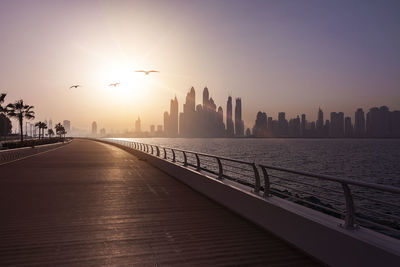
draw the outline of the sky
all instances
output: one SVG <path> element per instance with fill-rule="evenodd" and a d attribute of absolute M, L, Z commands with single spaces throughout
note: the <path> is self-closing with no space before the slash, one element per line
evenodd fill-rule
<path fill-rule="evenodd" d="M 285 111 L 288 118 L 305 113 L 309 120 L 316 120 L 318 106 L 322 108 L 327 119 L 331 111 L 342 111 L 353 118 L 355 109 L 360 107 L 366 110 L 374 106 L 388 105 L 391 110 L 400 108 L 400 1 L 320 1 L 316 0 L 290 1 L 223 0 L 205 1 L 81 1 L 0 0 L 0 92 L 7 93 L 6 103 L 22 99 L 28 104 L 35 106 L 36 120 L 53 119 L 53 123 L 68 119 L 74 128 L 89 129 L 92 121 L 97 121 L 98 127 L 121 131 L 133 129 L 136 118 L 140 116 L 143 128 L 147 129 L 152 124 L 163 124 L 163 112 L 169 109 L 169 102 L 176 94 L 181 112 L 185 96 L 192 85 L 196 90 L 197 103 L 201 103 L 202 89 L 207 86 L 214 101 L 226 111 L 227 96 L 242 97 L 243 115 L 246 127 L 252 127 L 257 111 L 263 111 L 276 119 L 278 112 Z M 161 72 L 146 76 L 134 70 L 155 69 Z M 116 88 L 107 86 L 115 81 L 122 84 Z M 81 88 L 69 89 L 72 84 L 82 84 Z"/>

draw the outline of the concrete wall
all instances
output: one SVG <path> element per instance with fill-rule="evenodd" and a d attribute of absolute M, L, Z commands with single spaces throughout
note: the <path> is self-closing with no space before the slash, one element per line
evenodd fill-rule
<path fill-rule="evenodd" d="M 145 160 L 149 163 L 186 184 L 190 187 L 245 218 L 280 237 L 320 261 L 332 266 L 399 266 L 400 260 L 400 241 L 364 228 L 353 230 L 343 229 L 340 225 L 343 221 L 277 197 L 264 198 L 251 192 L 250 189 L 231 181 L 221 181 L 190 169 L 151 155 L 119 145 L 117 146 Z"/>

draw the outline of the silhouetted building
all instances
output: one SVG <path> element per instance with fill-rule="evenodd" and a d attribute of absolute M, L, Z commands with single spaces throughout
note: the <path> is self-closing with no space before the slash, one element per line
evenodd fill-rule
<path fill-rule="evenodd" d="M 318 136 L 322 136 L 325 134 L 323 133 L 324 123 L 323 112 L 320 107 L 318 111 L 318 118 L 316 124 L 317 134 Z"/>
<path fill-rule="evenodd" d="M 306 115 L 304 114 L 302 114 L 301 117 L 300 135 L 303 136 L 307 135 L 306 134 L 306 123 L 307 123 L 306 119 Z"/>
<path fill-rule="evenodd" d="M 163 132 L 163 128 L 162 125 L 157 125 L 157 133 L 160 134 Z"/>
<path fill-rule="evenodd" d="M 70 133 L 71 127 L 70 121 L 68 120 L 64 120 L 63 122 L 63 126 L 66 132 L 69 133 Z M 49 129 L 51 128 L 49 127 L 48 127 Z"/>
<path fill-rule="evenodd" d="M 97 135 L 97 125 L 96 121 L 93 121 L 92 124 L 92 132 L 91 130 L 92 134 L 93 135 Z"/>
<path fill-rule="evenodd" d="M 288 122 L 285 117 L 285 112 L 279 112 L 278 115 L 279 131 L 279 135 L 280 137 L 284 137 L 288 135 Z"/>
<path fill-rule="evenodd" d="M 251 135 L 251 131 L 250 128 L 247 128 L 245 132 L 245 136 L 248 137 L 252 136 Z"/>
<path fill-rule="evenodd" d="M 154 134 L 155 130 L 155 125 L 151 125 L 150 128 L 150 133 L 153 134 Z"/>
<path fill-rule="evenodd" d="M 268 121 L 267 114 L 264 112 L 259 111 L 256 118 L 254 127 L 253 128 L 253 136 L 256 137 L 267 137 L 268 135 Z"/>
<path fill-rule="evenodd" d="M 238 136 L 243 136 L 244 134 L 244 123 L 242 119 L 242 109 L 241 98 L 236 98 L 235 113 L 235 135 Z"/>
<path fill-rule="evenodd" d="M 343 137 L 344 135 L 344 113 L 342 112 L 337 113 L 335 112 L 331 112 L 330 129 L 329 137 Z"/>
<path fill-rule="evenodd" d="M 353 137 L 353 127 L 351 122 L 351 118 L 349 117 L 345 117 L 345 128 L 344 132 L 345 137 Z"/>
<path fill-rule="evenodd" d="M 184 105 L 183 106 L 183 111 L 180 115 L 179 120 L 179 134 L 184 137 L 191 137 L 196 135 L 196 128 L 197 128 L 195 124 L 196 119 L 195 108 L 196 108 L 195 101 L 195 92 L 194 87 L 191 87 L 190 91 L 186 96 L 186 101 Z"/>
<path fill-rule="evenodd" d="M 51 118 L 50 117 L 48 127 L 49 129 L 53 129 L 53 123 Z"/>
<path fill-rule="evenodd" d="M 139 116 L 138 118 L 135 122 L 135 132 L 137 133 L 141 133 L 141 121 Z"/>
<path fill-rule="evenodd" d="M 102 128 L 100 131 L 100 135 L 103 136 L 107 135 L 106 134 L 106 132 L 105 128 Z"/>
<path fill-rule="evenodd" d="M 357 137 L 364 137 L 365 135 L 365 117 L 363 109 L 359 108 L 355 113 L 354 133 L 354 136 Z"/>
<path fill-rule="evenodd" d="M 296 118 L 292 119 L 290 119 L 289 124 L 288 136 L 293 137 L 299 137 L 300 135 L 301 123 L 300 118 L 298 115 Z"/>
<path fill-rule="evenodd" d="M 234 125 L 232 117 L 232 97 L 230 96 L 228 97 L 227 106 L 226 120 L 226 124 L 227 130 L 226 128 L 227 133 L 227 137 L 233 137 L 234 135 Z"/>
<path fill-rule="evenodd" d="M 170 106 L 170 112 L 168 115 L 168 111 L 164 112 L 164 135 L 170 137 L 174 137 L 178 136 L 178 101 L 175 95 L 175 99 L 171 99 Z"/>

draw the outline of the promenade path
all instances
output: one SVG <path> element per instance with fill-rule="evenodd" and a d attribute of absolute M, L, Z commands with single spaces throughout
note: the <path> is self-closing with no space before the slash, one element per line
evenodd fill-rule
<path fill-rule="evenodd" d="M 72 143 L 58 149 L 18 161 L 0 166 L 0 266 L 19 265 L 46 265 L 53 266 L 66 265 L 95 266 L 104 265 L 133 266 L 224 266 L 231 265 L 290 266 L 312 266 L 317 264 L 306 255 L 269 233 L 233 213 L 131 154 L 114 146 L 93 141 L 76 139 Z"/>

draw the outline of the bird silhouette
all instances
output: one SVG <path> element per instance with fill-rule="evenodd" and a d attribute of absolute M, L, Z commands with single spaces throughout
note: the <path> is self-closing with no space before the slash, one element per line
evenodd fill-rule
<path fill-rule="evenodd" d="M 113 83 L 109 84 L 109 86 L 113 86 L 116 87 L 121 83 Z"/>
<path fill-rule="evenodd" d="M 75 88 L 82 87 L 81 85 L 72 85 L 69 89 Z"/>
<path fill-rule="evenodd" d="M 142 72 L 146 74 L 144 75 L 148 75 L 153 72 L 155 73 L 160 71 L 154 70 L 147 70 L 149 71 L 143 70 L 138 70 L 134 72 Z"/>

